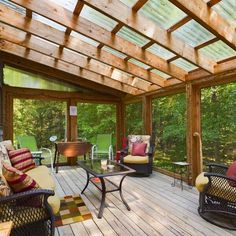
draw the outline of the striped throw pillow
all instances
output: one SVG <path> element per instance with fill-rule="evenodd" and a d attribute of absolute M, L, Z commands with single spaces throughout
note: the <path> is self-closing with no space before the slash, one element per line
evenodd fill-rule
<path fill-rule="evenodd" d="M 5 178 L 7 182 L 13 191 L 15 193 L 27 191 L 32 189 L 39 188 L 39 186 L 35 181 L 34 179 L 33 179 L 29 176 L 28 175 L 5 163 L 3 163 L 3 169 L 2 171 Z"/>
<path fill-rule="evenodd" d="M 25 172 L 36 167 L 35 163 L 32 157 L 32 155 L 29 149 L 27 148 L 22 148 L 17 150 L 9 151 L 8 153 L 12 166 L 19 170 L 23 172 Z"/>

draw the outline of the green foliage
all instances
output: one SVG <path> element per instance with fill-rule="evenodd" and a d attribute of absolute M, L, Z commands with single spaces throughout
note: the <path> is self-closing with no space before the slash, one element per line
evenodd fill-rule
<path fill-rule="evenodd" d="M 236 115 L 236 83 L 232 83 L 226 85 L 202 89 L 201 97 L 202 131 L 203 153 L 204 158 L 203 159 L 204 163 L 214 161 L 218 163 L 223 163 L 228 164 L 236 159 L 236 121 L 235 123 Z"/>
<path fill-rule="evenodd" d="M 155 156 L 154 165 L 170 170 L 173 168 L 171 162 L 184 160 L 186 155 L 186 97 L 184 93 L 170 96 L 158 98 L 154 99 L 152 104 L 153 108 L 153 136 L 155 139 Z"/>
<path fill-rule="evenodd" d="M 126 135 L 135 134 L 143 134 L 143 129 L 142 110 L 142 103 L 140 102 L 136 103 L 127 104 L 125 107 L 125 123 Z"/>
<path fill-rule="evenodd" d="M 79 103 L 77 106 L 78 108 L 78 133 L 79 137 L 84 138 L 85 138 L 91 142 L 94 143 L 94 138 L 95 138 L 97 134 L 109 134 L 111 133 L 113 137 L 113 145 L 115 145 L 116 119 L 116 105 L 104 104 Z"/>
<path fill-rule="evenodd" d="M 13 118 L 14 136 L 14 140 L 16 144 L 16 137 L 19 135 L 31 135 L 35 136 L 39 148 L 42 147 L 50 147 L 51 145 L 50 140 L 49 142 L 49 137 L 53 135 L 57 135 L 58 139 L 64 139 L 65 131 L 65 120 L 66 104 L 61 102 L 55 101 L 51 101 L 19 99 L 14 99 L 14 114 Z"/>

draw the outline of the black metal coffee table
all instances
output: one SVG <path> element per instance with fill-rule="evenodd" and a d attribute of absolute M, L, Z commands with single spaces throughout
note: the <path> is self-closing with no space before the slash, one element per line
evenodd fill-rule
<path fill-rule="evenodd" d="M 129 174 L 134 172 L 136 171 L 124 165 L 116 163 L 116 162 L 109 160 L 107 160 L 107 166 L 105 166 L 105 167 L 101 165 L 101 159 L 92 159 L 90 160 L 84 160 L 78 161 L 78 165 L 83 168 L 86 172 L 87 176 L 87 181 L 85 186 L 81 193 L 82 195 L 85 190 L 90 182 L 91 182 L 102 192 L 102 196 L 101 203 L 98 215 L 98 218 L 102 218 L 103 212 L 105 205 L 105 199 L 106 193 L 114 192 L 115 191 L 119 191 L 122 200 L 127 209 L 130 211 L 130 208 L 124 198 L 122 192 L 122 184 L 125 177 Z M 121 175 L 122 177 L 120 181 L 119 186 L 114 183 L 110 180 L 107 178 L 113 176 L 118 176 L 116 175 Z M 93 177 L 99 178 L 99 181 L 91 181 L 95 178 Z M 113 165 L 114 167 L 110 169 L 106 167 L 110 165 Z"/>

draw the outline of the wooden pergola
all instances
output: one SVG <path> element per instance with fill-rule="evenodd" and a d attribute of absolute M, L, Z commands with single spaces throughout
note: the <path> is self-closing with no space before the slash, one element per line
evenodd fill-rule
<path fill-rule="evenodd" d="M 67 0 L 63 1 L 49 0 L 0 0 L 0 88 L 1 96 L 0 105 L 1 109 L 0 120 L 4 130 L 4 138 L 13 139 L 13 98 L 35 98 L 46 99 L 50 98 L 67 101 L 67 107 L 74 105 L 79 101 L 90 101 L 116 104 L 117 110 L 117 147 L 120 147 L 121 139 L 125 133 L 124 120 L 124 107 L 126 103 L 137 101 L 143 101 L 143 116 L 145 133 L 152 134 L 152 107 L 151 103 L 153 98 L 186 91 L 187 103 L 187 153 L 188 159 L 192 164 L 192 175 L 193 181 L 202 168 L 200 157 L 198 136 L 192 135 L 196 132 L 201 134 L 200 115 L 200 100 L 201 88 L 236 81 L 236 38 L 235 21 L 222 13 L 225 6 L 230 7 L 228 1 L 222 0 L 156 0 Z M 47 76 L 53 79 L 65 81 L 83 88 L 89 89 L 91 93 L 65 93 L 61 92 L 10 87 L 3 84 L 3 70 L 4 64 Z M 67 135 L 70 140 L 77 138 L 77 118 L 68 115 Z M 157 23 L 158 3 L 163 7 L 162 24 Z"/>

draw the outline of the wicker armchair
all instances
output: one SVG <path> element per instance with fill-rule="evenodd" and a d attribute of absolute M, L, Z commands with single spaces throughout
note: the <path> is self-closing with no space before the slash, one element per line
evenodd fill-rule
<path fill-rule="evenodd" d="M 52 211 L 47 201 L 47 198 L 52 195 L 54 195 L 54 192 L 50 190 L 40 189 L 32 190 L 20 193 L 14 194 L 10 196 L 0 198 L 0 222 L 13 221 L 13 228 L 10 236 L 20 235 L 18 236 L 48 236 L 54 235 L 54 219 Z"/>
<path fill-rule="evenodd" d="M 209 172 L 200 174 L 196 180 L 196 186 L 200 193 L 199 198 L 199 206 L 198 211 L 201 217 L 210 222 L 218 226 L 230 229 L 236 229 L 236 187 L 231 186 L 236 184 L 236 179 L 230 178 L 226 176 L 226 172 L 228 168 L 227 166 L 219 164 L 208 164 Z"/>

